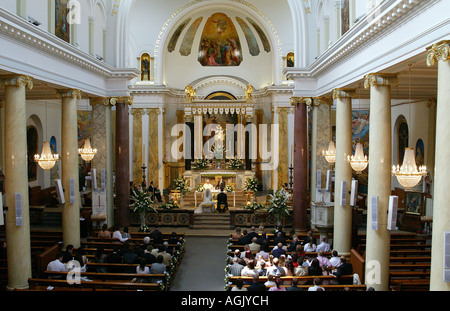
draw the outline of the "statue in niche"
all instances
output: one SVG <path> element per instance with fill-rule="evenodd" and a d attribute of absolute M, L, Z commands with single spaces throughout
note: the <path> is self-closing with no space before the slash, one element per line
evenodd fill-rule
<path fill-rule="evenodd" d="M 150 56 L 146 53 L 142 55 L 141 60 L 141 81 L 150 81 Z"/>
<path fill-rule="evenodd" d="M 286 65 L 288 67 L 294 67 L 294 53 L 291 52 L 287 54 L 286 61 L 287 62 Z"/>

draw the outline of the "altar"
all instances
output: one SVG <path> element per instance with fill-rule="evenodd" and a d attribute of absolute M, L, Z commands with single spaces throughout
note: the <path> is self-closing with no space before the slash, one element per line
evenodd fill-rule
<path fill-rule="evenodd" d="M 191 170 L 184 172 L 183 176 L 186 180 L 188 185 L 192 190 L 196 190 L 199 184 L 203 184 L 209 179 L 211 184 L 216 187 L 220 178 L 224 181 L 226 185 L 231 185 L 234 191 L 238 190 L 242 190 L 245 185 L 246 180 L 249 178 L 254 178 L 255 176 L 254 172 L 246 170 Z"/>

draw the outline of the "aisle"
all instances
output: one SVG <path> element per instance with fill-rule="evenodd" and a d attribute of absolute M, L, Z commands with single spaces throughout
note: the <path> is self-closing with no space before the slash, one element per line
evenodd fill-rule
<path fill-rule="evenodd" d="M 224 291 L 225 281 L 224 283 L 225 273 L 226 246 L 228 238 L 224 237 L 199 237 L 187 236 L 185 241 L 186 245 L 186 251 L 170 291 Z"/>

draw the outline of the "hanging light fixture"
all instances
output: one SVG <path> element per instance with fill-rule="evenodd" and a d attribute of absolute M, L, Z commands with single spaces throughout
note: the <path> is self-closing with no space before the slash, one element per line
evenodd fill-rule
<path fill-rule="evenodd" d="M 419 183 L 422 178 L 427 172 L 426 166 L 424 165 L 418 168 L 415 160 L 414 149 L 410 148 L 406 148 L 405 151 L 402 166 L 397 165 L 397 167 L 393 164 L 392 170 L 392 174 L 396 176 L 398 181 L 403 187 L 407 188 L 411 188 L 415 186 Z"/>
<path fill-rule="evenodd" d="M 350 156 L 349 154 L 347 157 L 347 162 L 349 162 L 353 170 L 355 170 L 357 173 L 363 171 L 368 165 L 368 160 L 367 155 L 364 155 L 363 147 L 361 143 L 358 142 L 356 145 L 355 154 Z M 359 141 L 361 141 L 361 138 L 359 138 Z"/>
<path fill-rule="evenodd" d="M 413 148 L 405 148 L 404 158 L 401 166 L 397 164 L 397 168 L 394 164 L 392 170 L 392 174 L 397 177 L 398 182 L 405 188 L 411 188 L 415 186 L 419 183 L 423 176 L 427 174 L 427 170 L 425 165 L 421 166 L 417 168 L 415 157 L 414 150 Z M 411 85 L 411 74 L 409 74 L 409 97 L 411 101 L 410 93 Z M 410 73 L 411 73 L 411 64 L 408 64 Z M 409 106 L 409 110 L 411 109 Z"/>
<path fill-rule="evenodd" d="M 361 143 L 357 143 L 356 146 L 355 154 L 350 156 L 351 155 L 348 155 L 347 160 L 350 164 L 353 170 L 357 171 L 355 172 L 360 172 L 364 170 L 368 165 L 368 160 L 367 155 L 364 155 L 363 147 Z"/>
<path fill-rule="evenodd" d="M 43 142 L 43 147 L 41 155 L 37 154 L 34 155 L 34 159 L 39 165 L 42 169 L 47 170 L 51 169 L 56 163 L 59 159 L 59 155 L 57 154 L 52 154 L 50 146 L 48 141 Z"/>
<path fill-rule="evenodd" d="M 88 137 L 85 141 L 83 148 L 79 148 L 78 151 L 78 152 L 84 161 L 89 162 L 93 159 L 97 152 L 97 149 L 95 149 L 91 148 L 90 140 Z"/>
<path fill-rule="evenodd" d="M 46 140 L 43 144 L 42 154 L 35 154 L 34 157 L 34 161 L 38 163 L 41 168 L 45 170 L 50 170 L 56 163 L 59 159 L 59 155 L 55 153 L 55 154 L 52 153 L 49 142 Z M 47 127 L 47 106 L 46 104 L 46 127 Z M 46 132 L 47 132 L 47 128 L 46 128 Z M 46 134 L 47 137 L 47 133 L 44 134 Z"/>
<path fill-rule="evenodd" d="M 329 144 L 328 149 L 323 151 L 323 156 L 325 157 L 326 161 L 330 163 L 331 164 L 335 163 L 336 157 L 336 153 L 335 144 L 333 140 L 331 140 Z"/>

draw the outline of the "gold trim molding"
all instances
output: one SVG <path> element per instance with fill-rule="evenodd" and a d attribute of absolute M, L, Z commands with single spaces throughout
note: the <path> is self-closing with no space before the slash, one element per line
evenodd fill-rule
<path fill-rule="evenodd" d="M 369 73 L 371 74 L 367 74 L 364 78 L 364 87 L 367 89 L 373 86 L 392 86 L 396 87 L 398 85 L 398 81 L 397 74 L 381 73 Z"/>
<path fill-rule="evenodd" d="M 25 87 L 30 90 L 33 88 L 33 81 L 31 77 L 23 75 L 18 75 L 16 76 L 11 76 L 0 79 L 0 87 L 8 86 Z"/>
<path fill-rule="evenodd" d="M 430 67 L 434 65 L 436 61 L 448 61 L 450 58 L 450 41 L 446 40 L 444 40 L 432 45 L 432 46 L 427 48 L 428 53 L 427 58 L 427 66 Z"/>

